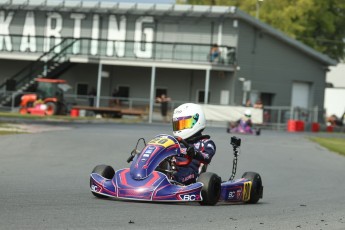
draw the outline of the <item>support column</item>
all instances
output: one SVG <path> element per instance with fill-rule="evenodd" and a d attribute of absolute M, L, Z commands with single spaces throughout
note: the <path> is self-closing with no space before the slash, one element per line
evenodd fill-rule
<path fill-rule="evenodd" d="M 97 89 L 96 104 L 97 109 L 100 105 L 100 98 L 101 88 L 102 72 L 102 63 L 100 62 L 99 61 L 98 74 Z"/>
<path fill-rule="evenodd" d="M 210 73 L 210 69 L 208 69 L 210 68 L 206 69 L 205 85 L 205 91 L 204 100 L 204 104 L 208 104 L 208 99 L 209 89 Z"/>
<path fill-rule="evenodd" d="M 220 22 L 218 26 L 218 34 L 217 43 L 220 47 L 222 44 L 222 36 L 223 24 L 223 20 L 221 21 Z"/>
<path fill-rule="evenodd" d="M 149 114 L 149 123 L 152 123 L 153 111 L 153 107 L 155 99 L 154 97 L 156 96 L 154 95 L 155 89 L 155 83 L 156 71 L 156 67 L 154 66 L 152 66 L 151 76 L 151 80 L 150 97 Z"/>

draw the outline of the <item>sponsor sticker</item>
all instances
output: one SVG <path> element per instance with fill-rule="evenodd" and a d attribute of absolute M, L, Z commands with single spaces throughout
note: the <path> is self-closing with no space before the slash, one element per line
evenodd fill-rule
<path fill-rule="evenodd" d="M 234 199 L 236 192 L 234 191 L 230 191 L 228 195 L 228 199 L 232 200 L 233 199 Z"/>
<path fill-rule="evenodd" d="M 159 136 L 159 137 L 152 139 L 148 144 L 160 145 L 166 148 L 166 147 L 170 146 L 174 144 L 174 141 L 170 139 L 166 136 Z"/>
<path fill-rule="evenodd" d="M 190 194 L 192 195 L 188 194 L 182 194 L 184 195 L 180 195 L 180 198 L 185 201 L 191 201 L 200 200 L 200 195 L 198 195 Z"/>
<path fill-rule="evenodd" d="M 250 181 L 246 182 L 244 182 L 243 189 L 243 201 L 249 201 L 250 199 L 250 195 L 252 184 L 252 182 Z"/>
<path fill-rule="evenodd" d="M 98 186 L 93 184 L 92 186 L 91 184 L 91 190 L 95 192 L 98 192 L 102 189 L 98 187 Z"/>

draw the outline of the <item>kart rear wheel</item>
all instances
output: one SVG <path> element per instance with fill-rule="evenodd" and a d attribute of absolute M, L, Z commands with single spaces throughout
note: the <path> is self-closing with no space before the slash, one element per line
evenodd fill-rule
<path fill-rule="evenodd" d="M 96 173 L 102 176 L 107 179 L 112 179 L 114 177 L 115 173 L 114 169 L 110 166 L 106 165 L 98 165 L 93 169 L 92 173 Z M 106 196 L 93 192 L 92 193 L 93 195 L 99 198 L 107 198 Z M 90 177 L 90 189 L 92 185 L 92 181 Z"/>
<path fill-rule="evenodd" d="M 202 198 L 203 200 L 199 202 L 202 205 L 215 205 L 218 201 L 220 196 L 221 188 L 221 178 L 217 175 L 214 173 L 208 172 L 204 172 L 206 173 L 201 173 L 197 180 L 199 182 L 203 183 L 203 186 L 201 192 Z"/>
<path fill-rule="evenodd" d="M 250 194 L 250 198 L 246 203 L 254 204 L 258 202 L 261 197 L 262 199 L 263 195 L 263 189 L 261 176 L 258 173 L 254 172 L 245 172 L 241 177 L 250 180 L 252 183 L 252 185 Z"/>

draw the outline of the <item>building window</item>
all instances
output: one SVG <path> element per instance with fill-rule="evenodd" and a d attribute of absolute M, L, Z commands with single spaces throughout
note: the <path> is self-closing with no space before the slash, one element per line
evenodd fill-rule
<path fill-rule="evenodd" d="M 130 90 L 129 86 L 120 86 L 118 87 L 118 91 L 119 97 L 121 97 L 128 98 L 130 94 Z"/>
<path fill-rule="evenodd" d="M 205 93 L 205 91 L 203 90 L 198 90 L 197 95 L 197 102 L 200 103 L 204 103 Z M 211 102 L 210 101 L 210 96 L 211 98 L 210 94 L 210 90 L 208 93 L 208 101 L 207 103 Z"/>
<path fill-rule="evenodd" d="M 84 83 L 77 83 L 76 92 L 77 95 L 85 96 L 88 95 L 88 84 Z"/>

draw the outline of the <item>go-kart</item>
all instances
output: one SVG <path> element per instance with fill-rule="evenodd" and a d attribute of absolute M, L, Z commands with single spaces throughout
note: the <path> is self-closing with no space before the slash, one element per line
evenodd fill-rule
<path fill-rule="evenodd" d="M 90 176 L 90 188 L 93 195 L 99 198 L 112 198 L 130 200 L 164 202 L 187 202 L 194 201 L 198 202 L 202 205 L 215 205 L 218 201 L 256 203 L 263 197 L 263 189 L 261 177 L 258 173 L 252 172 L 247 172 L 243 174 L 242 178 L 234 180 L 237 166 L 237 159 L 239 155 L 239 148 L 241 144 L 241 139 L 236 137 L 231 137 L 231 143 L 234 154 L 232 174 L 228 181 L 223 181 L 217 174 L 209 172 L 202 172 L 197 179 L 196 183 L 185 185 L 173 180 L 173 175 L 177 168 L 187 166 L 192 160 L 186 152 L 186 148 L 181 148 L 180 142 L 185 146 L 189 146 L 185 140 L 165 134 L 160 134 L 146 144 L 145 139 L 140 138 L 127 161 L 128 163 L 132 162 L 129 168 L 126 168 L 115 171 L 111 166 L 105 165 L 99 165 L 94 168 Z M 186 161 L 176 162 L 176 156 L 182 156 L 186 158 Z M 144 145 L 143 149 L 139 152 L 138 145 L 142 139 Z"/>
<path fill-rule="evenodd" d="M 257 136 L 261 134 L 261 129 L 259 128 L 254 128 L 251 123 L 249 124 L 246 122 L 242 120 L 240 120 L 236 122 L 230 122 L 228 127 L 227 130 L 228 133 L 241 134 L 257 135 Z"/>

